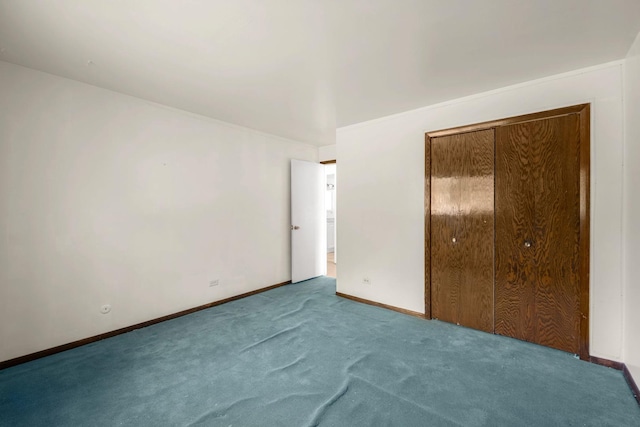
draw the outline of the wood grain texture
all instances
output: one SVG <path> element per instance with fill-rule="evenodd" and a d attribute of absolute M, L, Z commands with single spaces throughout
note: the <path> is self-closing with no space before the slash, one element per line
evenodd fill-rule
<path fill-rule="evenodd" d="M 436 131 L 432 131 L 425 134 L 426 145 L 425 174 L 425 312 L 430 314 L 432 288 L 430 279 L 431 265 L 430 251 L 431 247 L 431 236 L 429 232 L 431 224 L 428 220 L 430 207 L 428 196 L 429 192 L 430 154 L 429 148 L 431 140 L 440 137 L 502 127 L 575 114 L 579 116 L 579 159 L 580 169 L 579 192 L 580 225 L 579 238 L 579 257 L 578 262 L 580 295 L 579 296 L 580 315 L 579 326 L 579 354 L 581 359 L 589 361 L 589 308 L 590 230 L 590 104 L 583 104 L 563 108 L 507 118 L 471 125 Z M 516 276 L 526 276 L 529 267 L 526 263 L 511 273 Z M 529 318 L 529 324 L 535 320 L 534 311 L 525 307 L 523 311 Z M 518 206 L 516 210 L 526 210 L 526 206 Z M 496 228 L 499 222 L 496 218 Z M 516 250 L 514 257 L 518 255 Z"/>
<path fill-rule="evenodd" d="M 494 134 L 493 129 L 431 139 L 431 281 L 432 317 L 449 322 L 493 333 L 493 298 L 494 220 L 493 216 L 494 200 Z"/>
<path fill-rule="evenodd" d="M 531 146 L 529 142 L 528 127 L 504 127 L 496 129 L 496 177 L 495 182 L 496 248 L 495 273 L 496 277 L 495 304 L 495 333 L 521 339 L 530 335 L 535 328 L 535 268 L 533 259 L 530 255 L 531 249 L 524 246 L 524 241 L 532 241 L 534 233 L 532 221 L 535 211 L 533 189 L 530 183 L 533 178 L 533 165 L 529 160 L 531 156 Z M 517 138 L 525 138 L 526 143 L 512 144 L 507 142 Z"/>
<path fill-rule="evenodd" d="M 580 282 L 580 120 L 577 114 L 563 116 L 498 127 L 496 137 L 496 333 L 575 353 L 580 353 L 581 290 Z"/>
<path fill-rule="evenodd" d="M 430 273 L 431 269 L 431 186 L 431 138 L 425 134 L 425 175 L 424 184 L 425 188 L 424 203 L 424 279 L 425 287 L 424 292 L 425 314 L 426 319 L 432 319 L 431 300 L 431 277 Z"/>
<path fill-rule="evenodd" d="M 590 105 L 586 104 L 579 112 L 580 122 L 580 253 L 579 257 L 580 267 L 580 351 L 579 355 L 582 360 L 587 360 L 589 356 L 589 328 L 590 262 L 590 122 L 591 118 L 590 111 Z"/>

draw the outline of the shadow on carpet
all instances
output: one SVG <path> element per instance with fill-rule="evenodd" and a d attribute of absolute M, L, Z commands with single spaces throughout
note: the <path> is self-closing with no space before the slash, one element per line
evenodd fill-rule
<path fill-rule="evenodd" d="M 335 297 L 335 279 L 322 277 L 286 286 L 35 361 L 0 371 L 0 426 L 402 426 L 640 426 L 640 408 L 636 403 L 620 372 L 577 360 L 571 355 L 543 347 L 435 321 L 428 321 Z"/>

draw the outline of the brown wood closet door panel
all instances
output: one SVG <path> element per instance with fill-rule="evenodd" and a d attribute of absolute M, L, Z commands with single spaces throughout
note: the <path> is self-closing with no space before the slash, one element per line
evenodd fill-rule
<path fill-rule="evenodd" d="M 534 188 L 536 211 L 534 246 L 537 266 L 537 324 L 538 342 L 544 345 L 579 354 L 580 320 L 580 270 L 579 266 L 580 222 L 579 186 L 580 178 L 580 164 L 579 115 L 573 115 L 532 122 L 530 125 L 537 140 L 541 140 L 539 158 L 540 166 L 535 177 Z"/>
<path fill-rule="evenodd" d="M 431 139 L 431 281 L 432 317 L 449 322 L 458 323 L 458 308 L 460 304 L 461 282 L 461 276 L 460 272 L 463 267 L 457 250 L 459 246 L 453 244 L 452 240 L 458 233 L 458 217 L 461 194 L 460 175 L 460 162 L 455 160 L 463 157 L 465 148 L 465 141 L 457 137 L 444 137 Z"/>
<path fill-rule="evenodd" d="M 531 162 L 531 149 L 529 129 L 526 125 L 516 125 L 496 128 L 495 204 L 496 226 L 495 246 L 495 333 L 525 340 L 529 336 L 533 335 L 535 330 L 535 273 L 533 259 L 530 255 L 531 250 L 525 246 L 525 241 L 532 241 L 534 233 L 532 219 L 535 215 L 533 189 L 530 183 L 532 179 L 534 166 Z"/>
<path fill-rule="evenodd" d="M 574 353 L 580 353 L 580 267 L 579 263 L 580 213 L 579 196 L 580 162 L 579 115 L 573 114 L 564 116 L 512 125 L 498 128 L 496 137 L 496 333 L 513 337 Z"/>
<path fill-rule="evenodd" d="M 494 230 L 493 209 L 494 133 L 492 129 L 482 131 L 431 139 L 431 288 L 432 316 L 441 320 L 489 332 L 493 331 L 493 250 Z"/>

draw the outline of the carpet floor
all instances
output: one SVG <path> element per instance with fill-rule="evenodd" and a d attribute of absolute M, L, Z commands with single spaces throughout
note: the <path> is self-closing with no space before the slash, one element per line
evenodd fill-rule
<path fill-rule="evenodd" d="M 640 410 L 620 372 L 575 359 L 571 354 L 436 321 L 424 320 L 335 297 L 335 279 L 323 277 L 276 289 L 14 367 L 0 371 L 0 426 L 402 426 L 640 426 Z"/>

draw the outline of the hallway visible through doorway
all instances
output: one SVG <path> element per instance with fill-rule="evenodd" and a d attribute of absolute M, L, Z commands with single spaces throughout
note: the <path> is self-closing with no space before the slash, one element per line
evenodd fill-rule
<path fill-rule="evenodd" d="M 325 165 L 326 184 L 325 203 L 326 215 L 327 245 L 327 271 L 326 275 L 330 277 L 336 278 L 336 255 L 337 251 L 336 244 L 336 231 L 335 227 L 336 217 L 336 186 L 337 180 L 336 165 L 335 161 Z"/>
<path fill-rule="evenodd" d="M 330 252 L 328 253 L 327 254 L 327 271 L 326 276 L 330 277 L 335 278 L 337 277 L 336 272 L 336 267 L 334 255 L 334 252 Z"/>

